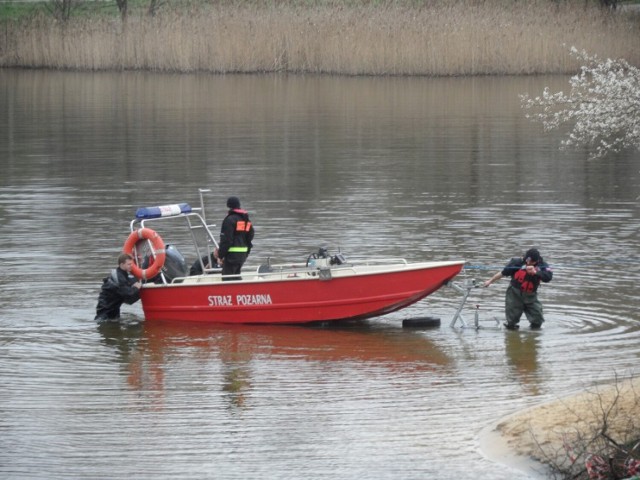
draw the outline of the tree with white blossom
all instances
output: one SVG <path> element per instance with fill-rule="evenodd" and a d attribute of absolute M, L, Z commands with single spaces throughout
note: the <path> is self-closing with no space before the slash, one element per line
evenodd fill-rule
<path fill-rule="evenodd" d="M 562 143 L 562 147 L 578 147 L 585 146 L 590 148 L 589 158 L 601 158 L 611 152 L 616 152 L 629 148 L 640 149 L 640 70 L 622 59 L 602 61 L 596 56 L 572 47 L 571 54 L 584 63 L 579 73 L 570 79 L 571 91 L 567 94 L 562 92 L 552 93 L 546 87 L 541 96 L 532 98 L 527 95 L 520 95 L 522 107 L 528 111 L 525 117 L 541 122 L 546 131 L 557 129 L 564 124 L 573 124 L 573 129 Z"/>

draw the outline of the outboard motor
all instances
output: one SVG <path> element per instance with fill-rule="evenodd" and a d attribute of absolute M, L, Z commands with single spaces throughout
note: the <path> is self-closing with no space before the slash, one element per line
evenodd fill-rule
<path fill-rule="evenodd" d="M 165 247 L 165 252 L 166 256 L 164 265 L 161 270 L 168 284 L 174 279 L 187 276 L 189 270 L 184 257 L 175 246 L 168 244 Z M 144 269 L 148 268 L 150 258 L 148 254 L 143 260 L 141 268 Z M 154 283 L 162 283 L 161 275 L 158 275 L 149 281 Z"/>
<path fill-rule="evenodd" d="M 168 282 L 170 282 L 174 279 L 180 277 L 184 277 L 188 275 L 189 268 L 184 257 L 174 245 L 168 245 L 165 247 L 166 255 L 165 263 L 162 270 Z"/>

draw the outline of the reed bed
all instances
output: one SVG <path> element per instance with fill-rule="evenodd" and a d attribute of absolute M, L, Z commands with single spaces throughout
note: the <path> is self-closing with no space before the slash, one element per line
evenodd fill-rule
<path fill-rule="evenodd" d="M 43 16 L 3 24 L 0 39 L 0 66 L 92 70 L 146 70 L 180 72 L 279 72 L 357 75 L 428 75 L 432 76 L 514 74 L 571 73 L 578 67 L 568 51 L 571 46 L 605 57 L 624 58 L 633 65 L 640 65 L 640 15 L 605 11 L 582 0 L 558 2 L 550 0 L 515 1 L 497 0 L 444 0 L 423 2 L 297 3 L 256 4 L 240 1 L 192 5 L 162 11 L 152 17 L 141 14 L 129 17 L 124 23 L 117 17 L 73 18 L 64 24 Z"/>

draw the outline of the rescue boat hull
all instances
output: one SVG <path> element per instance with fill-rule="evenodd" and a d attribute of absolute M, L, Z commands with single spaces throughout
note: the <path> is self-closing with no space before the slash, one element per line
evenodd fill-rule
<path fill-rule="evenodd" d="M 141 292 L 141 299 L 146 321 L 172 321 L 205 323 L 296 324 L 323 321 L 334 321 L 369 318 L 389 313 L 406 307 L 435 292 L 458 274 L 464 265 L 463 261 L 444 262 L 400 263 L 380 266 L 350 265 L 320 269 L 293 269 L 267 274 L 243 272 L 240 280 L 224 281 L 220 275 L 204 275 L 196 277 L 188 277 L 177 283 L 145 285 Z"/>

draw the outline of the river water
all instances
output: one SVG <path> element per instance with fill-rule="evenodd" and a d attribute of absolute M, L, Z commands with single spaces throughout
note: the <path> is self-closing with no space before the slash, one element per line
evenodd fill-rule
<path fill-rule="evenodd" d="M 558 151 L 563 132 L 546 133 L 523 117 L 517 94 L 566 89 L 568 77 L 404 78 L 344 78 L 313 76 L 229 76 L 0 70 L 0 261 L 0 475 L 4 478 L 108 478 L 511 479 L 543 477 L 493 461 L 490 444 L 481 446 L 481 434 L 505 416 L 602 381 L 636 373 L 640 351 L 640 317 L 637 297 L 640 249 L 640 154 L 631 151 L 590 162 L 585 151 Z M 553 282 L 540 288 L 547 321 L 542 332 L 530 332 L 524 319 L 520 332 L 449 328 L 461 294 L 447 287 L 407 310 L 360 323 L 337 326 L 191 326 L 146 324 L 139 304 L 123 307 L 123 323 L 99 328 L 93 320 L 101 280 L 114 265 L 136 207 L 186 202 L 198 205 L 198 188 L 212 189 L 206 196 L 208 218 L 222 219 L 227 195 L 238 195 L 251 214 L 257 233 L 251 261 L 259 264 L 267 258 L 299 261 L 322 245 L 348 255 L 403 256 L 409 260 L 465 259 L 468 264 L 458 280 L 485 279 L 530 246 L 537 245 L 556 273 Z M 486 327 L 501 316 L 506 280 L 487 289 L 475 289 L 463 315 L 470 322 L 476 303 Z M 403 330 L 402 319 L 426 315 L 442 318 L 441 328 Z"/>

